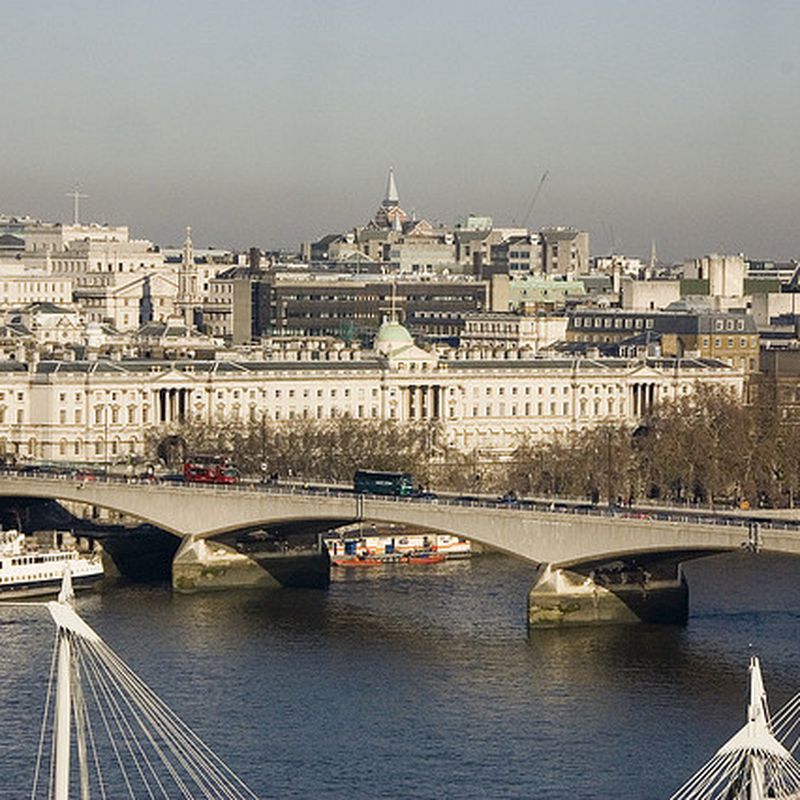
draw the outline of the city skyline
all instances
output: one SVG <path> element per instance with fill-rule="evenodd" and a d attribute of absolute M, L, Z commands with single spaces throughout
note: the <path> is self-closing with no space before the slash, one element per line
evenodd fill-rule
<path fill-rule="evenodd" d="M 9 154 L 0 184 L 0 212 L 70 222 L 73 208 L 66 194 L 77 180 L 87 196 L 82 205 L 83 220 L 128 224 L 134 234 L 168 245 L 181 243 L 185 226 L 191 223 L 198 246 L 296 248 L 301 242 L 366 223 L 382 198 L 387 168 L 394 166 L 403 207 L 445 226 L 470 213 L 492 216 L 498 226 L 522 222 L 543 172 L 550 172 L 529 221 L 530 228 L 567 224 L 591 232 L 593 254 L 614 250 L 647 257 L 652 239 L 667 262 L 718 250 L 776 259 L 800 255 L 795 226 L 800 204 L 792 183 L 800 162 L 791 137 L 800 112 L 800 48 L 794 39 L 800 8 L 790 3 L 536 3 L 499 3 L 488 10 L 476 3 L 404 4 L 402 13 L 356 1 L 325 8 L 313 3 L 214 6 L 206 3 L 77 4 L 67 20 L 51 1 L 6 9 L 7 42 L 0 62 L 14 79 L 0 127 Z"/>

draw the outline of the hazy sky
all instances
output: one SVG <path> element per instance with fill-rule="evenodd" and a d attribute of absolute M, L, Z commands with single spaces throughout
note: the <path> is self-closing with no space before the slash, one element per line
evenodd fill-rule
<path fill-rule="evenodd" d="M 69 221 L 72 207 L 64 194 L 77 179 L 88 197 L 84 218 L 129 224 L 134 234 L 165 244 L 182 241 L 184 225 L 192 224 L 196 245 L 285 247 L 368 221 L 383 196 L 387 168 L 394 165 L 402 207 L 449 224 L 469 212 L 491 215 L 499 225 L 522 219 L 544 170 L 550 173 L 533 213 L 531 227 L 560 223 L 590 230 L 594 254 L 609 251 L 612 226 L 618 251 L 647 255 L 655 238 L 660 256 L 674 260 L 713 251 L 744 252 L 755 257 L 800 258 L 800 2 L 675 2 L 567 2 L 311 0 L 244 2 L 229 0 L 61 2 L 7 0 L 1 4 L 0 211 Z"/>

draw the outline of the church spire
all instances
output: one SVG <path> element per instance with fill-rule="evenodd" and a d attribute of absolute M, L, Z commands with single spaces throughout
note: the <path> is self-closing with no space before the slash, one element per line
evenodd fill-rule
<path fill-rule="evenodd" d="M 191 226 L 186 226 L 186 236 L 183 247 L 183 267 L 188 270 L 194 267 L 193 245 L 191 237 Z"/>
<path fill-rule="evenodd" d="M 399 197 L 393 173 L 393 168 L 390 167 L 387 181 L 386 194 L 383 202 L 383 206 L 388 208 L 391 207 L 395 207 L 399 206 Z"/>
<path fill-rule="evenodd" d="M 648 266 L 645 272 L 645 277 L 649 279 L 654 277 L 656 264 L 657 262 L 656 245 L 655 238 L 651 242 L 651 251 Z"/>
<path fill-rule="evenodd" d="M 187 325 L 191 325 L 193 317 L 192 305 L 197 299 L 197 275 L 195 269 L 193 246 L 191 235 L 191 227 L 187 226 L 186 231 L 186 238 L 184 242 L 181 263 L 178 273 L 178 288 L 177 303 L 184 316 Z"/>

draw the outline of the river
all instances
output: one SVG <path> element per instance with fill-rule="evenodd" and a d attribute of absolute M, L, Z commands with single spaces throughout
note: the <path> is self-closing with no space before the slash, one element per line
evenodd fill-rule
<path fill-rule="evenodd" d="M 797 639 L 800 632 L 800 559 L 735 553 L 687 565 L 692 611 L 687 627 L 634 626 L 526 632 L 526 593 L 533 580 L 531 567 L 498 554 L 432 566 L 382 568 L 337 576 L 328 591 L 292 590 L 180 596 L 163 586 L 121 585 L 78 597 L 78 610 L 106 641 L 264 798 L 498 798 L 606 798 L 640 800 L 668 797 L 744 720 L 748 657 L 760 654 L 773 710 L 800 689 Z M 33 610 L 0 608 L 0 718 L 3 734 L 0 762 L 0 797 L 15 800 L 29 796 L 53 637 L 50 622 Z M 123 797 L 120 786 L 109 795 Z"/>

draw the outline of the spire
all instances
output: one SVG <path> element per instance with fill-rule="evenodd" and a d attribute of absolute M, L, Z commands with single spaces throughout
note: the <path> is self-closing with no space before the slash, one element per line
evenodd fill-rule
<path fill-rule="evenodd" d="M 193 247 L 191 236 L 191 227 L 187 225 L 181 263 L 178 273 L 178 294 L 177 299 L 178 303 L 183 305 L 183 311 L 187 325 L 191 325 L 193 312 L 190 305 L 196 298 L 196 292 L 197 276 L 195 270 Z"/>
<path fill-rule="evenodd" d="M 191 235 L 191 226 L 186 226 L 186 236 L 183 247 L 183 267 L 187 269 L 194 267 L 193 246 Z"/>
<path fill-rule="evenodd" d="M 393 172 L 393 168 L 390 167 L 387 181 L 386 194 L 383 203 L 383 207 L 395 207 L 399 205 L 399 198 Z"/>

